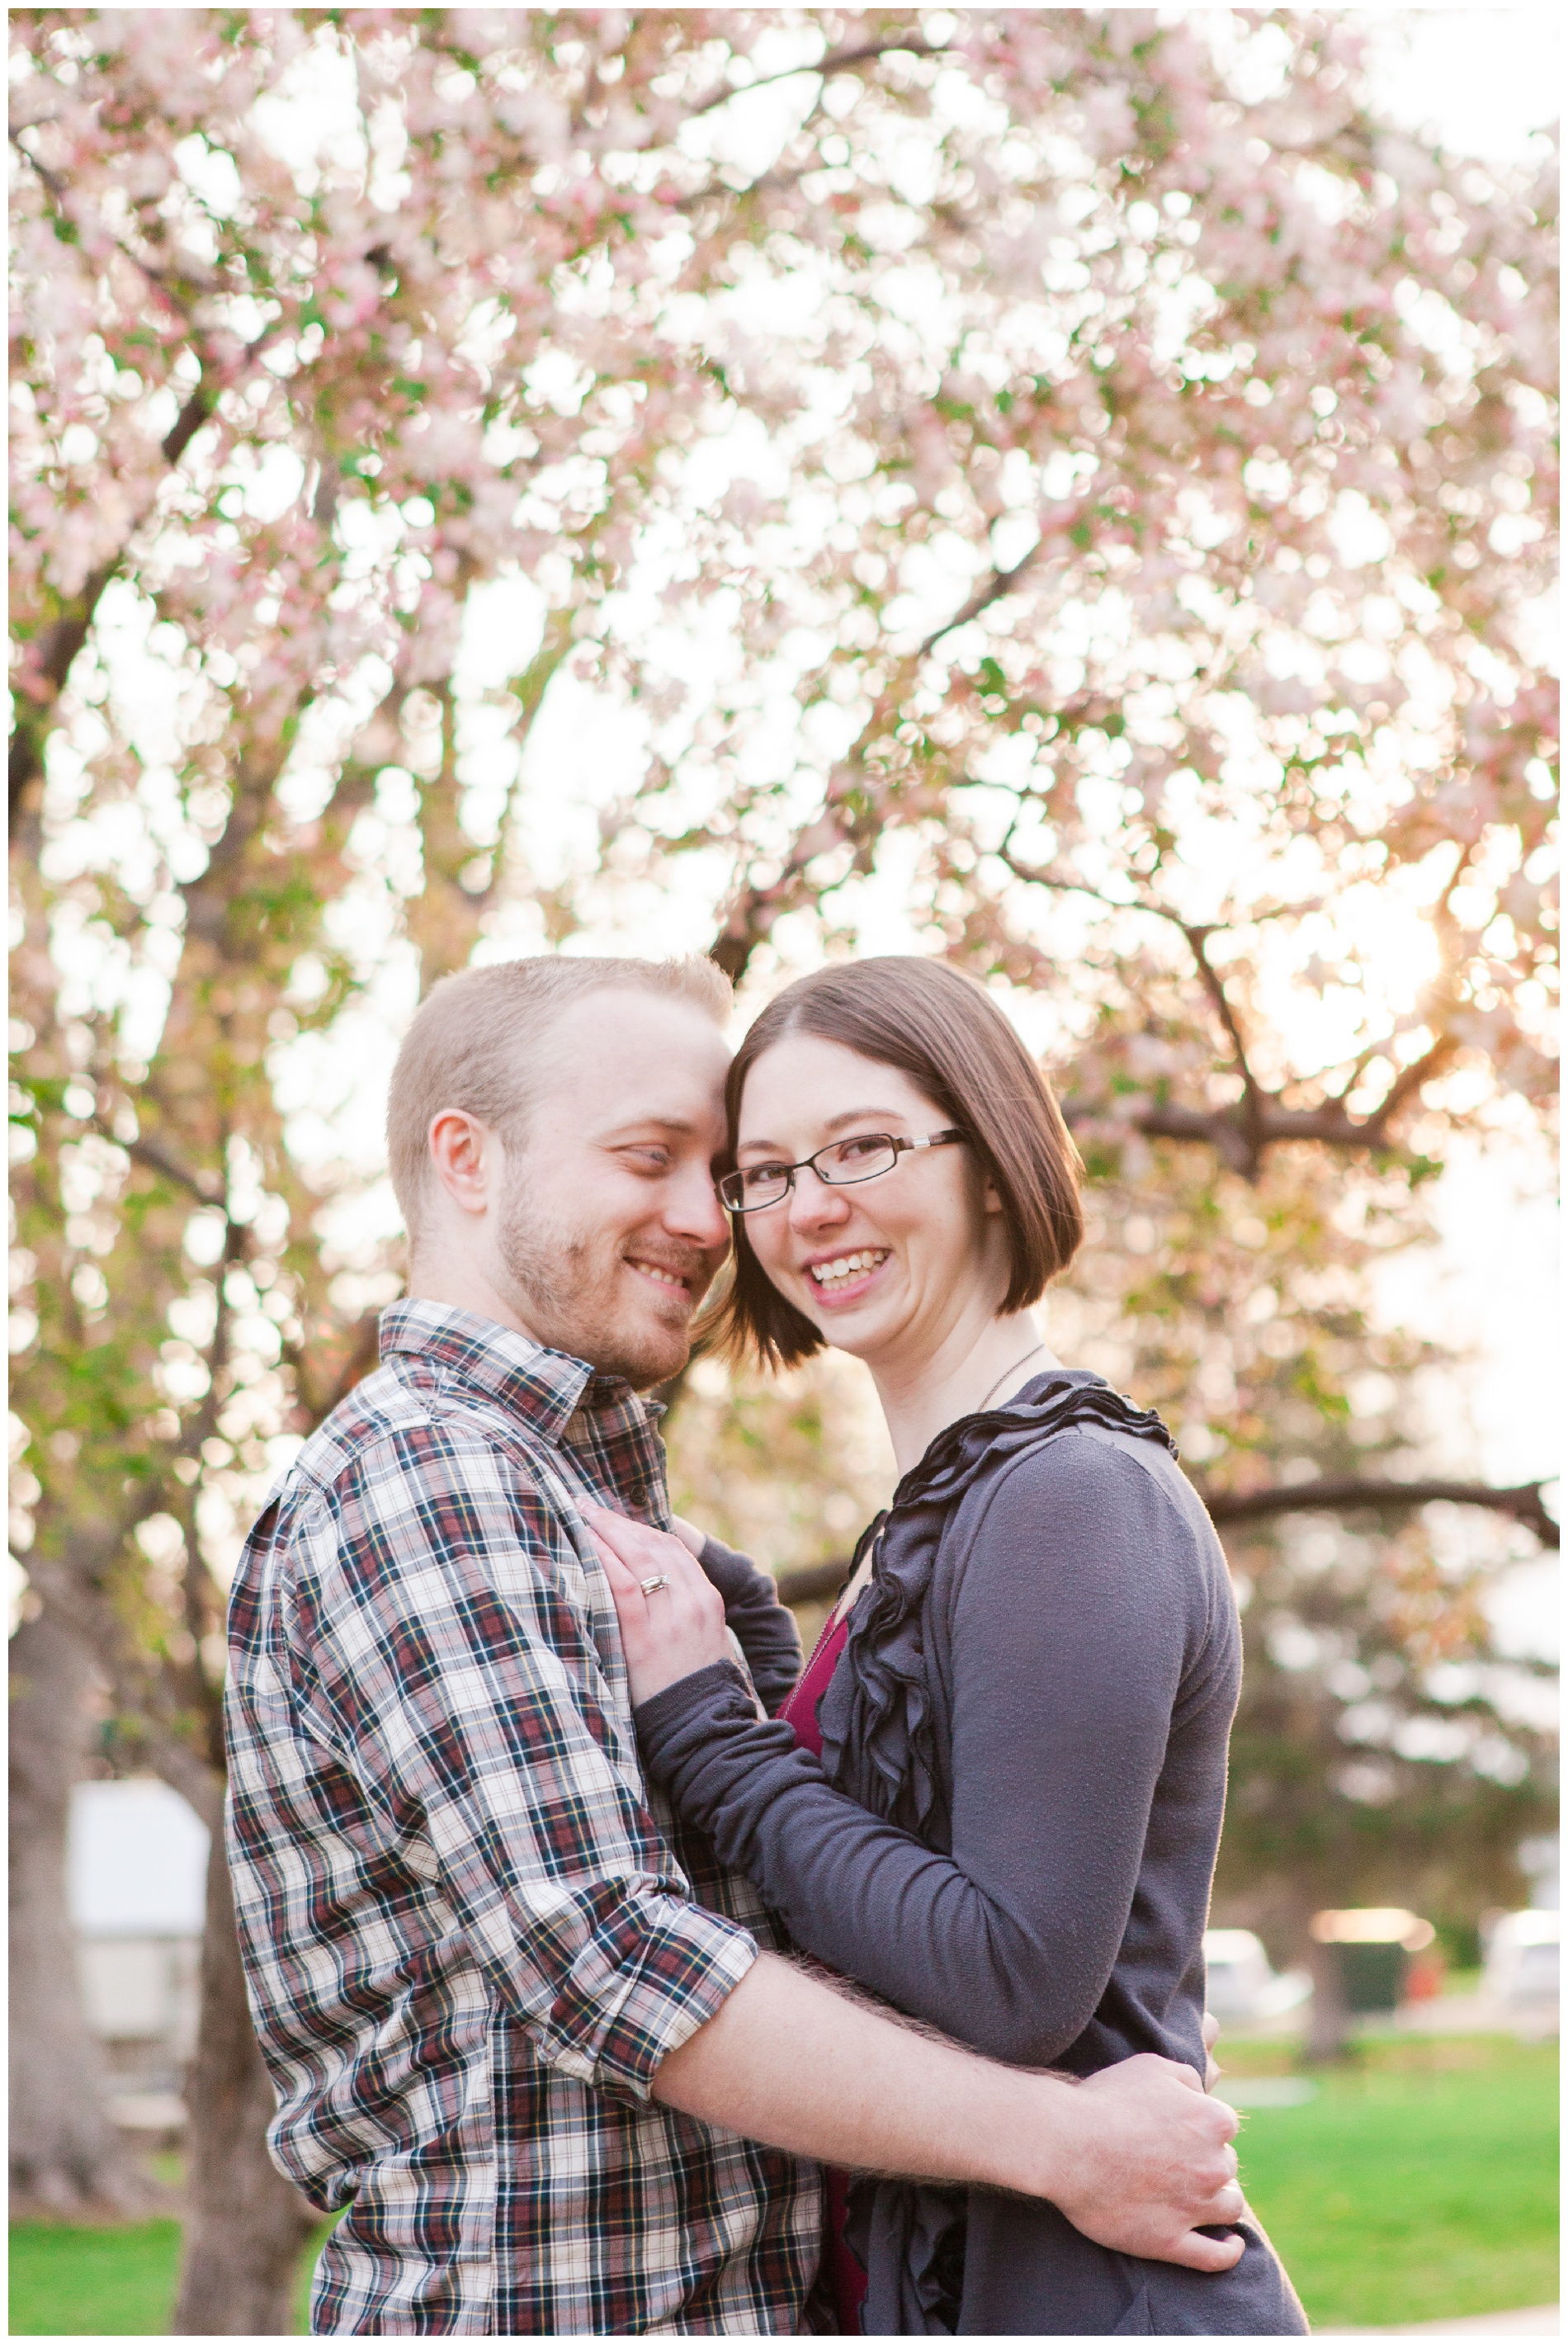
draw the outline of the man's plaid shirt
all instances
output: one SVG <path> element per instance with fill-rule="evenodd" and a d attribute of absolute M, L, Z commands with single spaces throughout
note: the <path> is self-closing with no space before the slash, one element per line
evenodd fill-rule
<path fill-rule="evenodd" d="M 321 2257 L 312 2298 L 313 2331 L 380 2334 L 791 2333 L 798 2330 L 820 2243 L 817 2169 L 665 2109 L 648 2094 L 658 2063 L 713 2014 L 775 1931 L 755 1892 L 675 1824 L 641 1776 L 614 1605 L 577 1507 L 590 1499 L 667 1527 L 663 1450 L 649 1411 L 624 1385 L 466 1312 L 410 1302 L 384 1315 L 381 1363 L 309 1440 L 252 1530 L 234 1589 L 229 1622 L 229 1857 L 253 2016 L 280 2105 L 269 2136 L 276 2162 L 321 2209 L 349 2208 Z"/>

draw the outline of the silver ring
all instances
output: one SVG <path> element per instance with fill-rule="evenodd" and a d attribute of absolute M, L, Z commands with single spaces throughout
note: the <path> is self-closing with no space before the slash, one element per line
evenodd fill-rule
<path fill-rule="evenodd" d="M 639 1581 L 641 1591 L 645 1596 L 649 1596 L 666 1588 L 668 1582 L 665 1574 L 658 1574 Z"/>

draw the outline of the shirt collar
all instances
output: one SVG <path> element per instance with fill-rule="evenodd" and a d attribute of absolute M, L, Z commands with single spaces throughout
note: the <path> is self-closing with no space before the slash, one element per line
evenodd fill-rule
<path fill-rule="evenodd" d="M 382 1313 L 379 1329 L 381 1359 L 398 1355 L 418 1357 L 487 1393 L 556 1446 L 577 1411 L 626 1407 L 637 1399 L 622 1379 L 595 1371 L 588 1363 L 539 1343 L 476 1313 L 415 1298 L 395 1304 Z M 642 1402 L 644 1416 L 651 1421 L 660 1412 Z"/>

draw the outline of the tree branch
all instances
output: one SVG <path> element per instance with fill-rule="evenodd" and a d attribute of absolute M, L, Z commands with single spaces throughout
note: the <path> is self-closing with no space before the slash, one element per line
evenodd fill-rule
<path fill-rule="evenodd" d="M 818 60 L 791 67 L 743 85 L 729 86 L 714 91 L 691 109 L 685 118 L 693 120 L 738 96 L 804 75 L 825 77 L 894 53 L 912 54 L 920 57 L 942 55 L 944 50 L 926 42 L 922 35 L 913 32 L 829 53 Z"/>
<path fill-rule="evenodd" d="M 1236 1012 L 1220 977 L 1208 955 L 1208 941 L 1215 931 L 1211 925 L 1191 925 L 1179 921 L 1201 979 L 1231 1046 L 1235 1068 L 1243 1084 L 1243 1104 L 1251 1166 L 1255 1169 L 1260 1157 L 1260 1122 L 1264 1096 L 1249 1065 L 1247 1049 Z"/>
<path fill-rule="evenodd" d="M 922 643 L 917 657 L 924 659 L 944 637 L 968 623 L 1012 590 L 1012 586 L 1038 561 L 1041 546 L 1037 542 L 1016 563 L 1007 569 L 995 568 L 989 577 L 968 599 L 958 612 L 937 627 Z"/>
<path fill-rule="evenodd" d="M 1320 1510 L 1343 1511 L 1409 1509 L 1437 1501 L 1472 1506 L 1512 1516 L 1532 1529 L 1545 1548 L 1560 1546 L 1560 1524 L 1543 1503 L 1544 1481 L 1508 1487 L 1434 1479 L 1407 1481 L 1351 1476 L 1329 1476 L 1311 1481 L 1238 1493 L 1199 1491 L 1216 1526 L 1262 1520 L 1288 1512 Z"/>
<path fill-rule="evenodd" d="M 780 1602 L 791 1607 L 804 1602 L 819 1601 L 835 1594 L 847 1580 L 851 1567 L 848 1558 L 841 1558 L 784 1574 L 776 1581 Z"/>
<path fill-rule="evenodd" d="M 1458 1046 L 1455 1036 L 1442 1033 L 1430 1048 L 1418 1059 L 1400 1073 L 1386 1096 L 1369 1121 L 1369 1127 L 1381 1128 L 1387 1126 L 1405 1104 L 1418 1093 L 1423 1083 L 1452 1056 Z"/>
<path fill-rule="evenodd" d="M 154 1143 L 138 1138 L 129 1141 L 120 1138 L 111 1124 L 96 1114 L 89 1119 L 93 1127 L 136 1162 L 192 1195 L 207 1208 L 221 1203 L 216 1175 L 194 1173 L 180 1165 Z"/>
<path fill-rule="evenodd" d="M 935 630 L 914 652 L 901 659 L 855 745 L 833 770 L 819 813 L 797 833 L 777 879 L 765 886 L 741 887 L 727 911 L 723 927 L 708 954 L 734 983 L 739 983 L 757 945 L 765 939 L 776 919 L 800 897 L 805 869 L 815 857 L 855 833 L 867 835 L 866 817 L 850 815 L 845 809 L 858 781 L 865 773 L 867 747 L 885 729 L 903 691 L 912 682 L 920 664 L 940 641 L 1005 596 L 1038 557 L 1038 545 L 1010 568 L 995 570 L 956 614 Z"/>
<path fill-rule="evenodd" d="M 47 688 L 44 699 L 35 699 L 25 690 L 17 694 L 8 760 L 8 818 L 10 836 L 15 837 L 24 794 L 42 769 L 46 743 L 57 720 L 59 699 L 71 666 L 85 642 L 105 590 L 119 571 L 136 531 L 150 509 L 151 498 L 136 512 L 123 541 L 109 559 L 97 567 L 44 632 L 41 661 L 28 682 L 39 681 Z M 172 471 L 202 426 L 215 413 L 220 385 L 187 306 L 165 275 L 116 237 L 115 248 L 182 323 L 199 369 L 197 381 L 159 447 L 167 466 Z M 35 173 L 62 216 L 68 217 L 66 184 L 25 147 L 13 131 L 9 142 Z M 266 328 L 244 351 L 242 367 L 255 363 L 278 337 L 279 328 Z"/>
<path fill-rule="evenodd" d="M 9 830 L 14 836 L 25 792 L 42 769 L 46 743 L 58 718 L 59 699 L 69 672 L 86 638 L 103 594 L 125 561 L 131 537 L 146 513 L 138 511 L 126 540 L 109 559 L 96 569 L 43 634 L 41 658 L 33 678 L 47 687 L 46 697 L 35 701 L 25 689 L 16 695 L 15 726 L 8 754 Z M 160 447 L 171 470 L 216 406 L 217 392 L 204 364 L 202 374 Z"/>
<path fill-rule="evenodd" d="M 1560 1522 L 1544 1506 L 1543 1481 L 1510 1487 L 1435 1480 L 1409 1482 L 1336 1475 L 1304 1483 L 1238 1493 L 1198 1491 L 1216 1526 L 1262 1520 L 1285 1513 L 1313 1510 L 1344 1512 L 1408 1509 L 1437 1501 L 1474 1506 L 1512 1516 L 1533 1531 L 1543 1547 L 1556 1551 L 1560 1544 Z M 851 1567 L 849 1558 L 837 1558 L 781 1575 L 777 1581 L 778 1599 L 787 1606 L 821 1601 L 836 1593 L 847 1580 Z"/>
<path fill-rule="evenodd" d="M 1191 926 L 1168 907 L 1144 900 L 1120 901 L 1077 879 L 1021 862 L 1005 843 L 996 852 L 1010 872 L 1022 883 L 1084 895 L 1111 910 L 1144 914 L 1180 931 L 1233 1048 L 1235 1067 L 1244 1086 L 1241 1102 L 1207 1109 L 1152 1102 L 1117 1122 L 1120 1127 L 1141 1135 L 1209 1145 L 1246 1179 L 1256 1181 L 1268 1147 L 1286 1141 L 1309 1141 L 1340 1148 L 1375 1152 L 1390 1147 L 1391 1122 L 1459 1046 L 1455 1037 L 1443 1034 L 1421 1057 L 1402 1071 L 1376 1111 L 1363 1117 L 1353 1117 L 1339 1096 L 1309 1107 L 1289 1106 L 1280 1093 L 1259 1086 L 1250 1067 L 1239 1020 L 1206 949 L 1214 926 Z M 1098 1107 L 1064 1101 L 1063 1112 L 1070 1128 L 1099 1120 Z"/>
<path fill-rule="evenodd" d="M 1117 1116 L 1117 1128 L 1143 1136 L 1209 1145 L 1235 1169 L 1249 1179 L 1255 1179 L 1268 1147 L 1286 1142 L 1310 1142 L 1351 1151 L 1381 1151 L 1392 1145 L 1382 1114 L 1361 1120 L 1351 1116 L 1337 1098 L 1307 1108 L 1284 1106 L 1276 1093 L 1262 1092 L 1255 1118 L 1245 1116 L 1245 1102 L 1209 1109 L 1151 1102 L 1126 1117 Z M 1062 1112 L 1070 1128 L 1079 1128 L 1102 1119 L 1099 1107 L 1065 1100 Z"/>

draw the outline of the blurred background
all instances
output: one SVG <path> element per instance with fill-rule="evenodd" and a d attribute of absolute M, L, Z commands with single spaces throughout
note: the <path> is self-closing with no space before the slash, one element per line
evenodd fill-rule
<path fill-rule="evenodd" d="M 736 1030 L 783 982 L 824 959 L 868 950 L 943 954 L 983 977 L 1053 1074 L 1090 1174 L 1090 1239 L 1051 1298 L 1053 1347 L 1169 1420 L 1227 1545 L 1248 1640 L 1209 1952 L 1245 2177 L 1316 2328 L 1400 2327 L 1545 2305 L 1555 2298 L 1553 1212 L 1556 19 L 1543 10 L 27 11 L 12 16 L 13 881 L 12 2333 L 278 2333 L 300 2323 L 314 2225 L 271 2169 L 262 2140 L 271 2096 L 248 2034 L 217 1831 L 224 1594 L 248 1519 L 308 1430 L 374 1361 L 376 1314 L 401 1288 L 381 1134 L 386 1082 L 401 1032 L 437 976 L 469 962 L 555 951 L 711 952 L 736 981 Z M 699 1357 L 667 1397 L 676 1505 L 777 1572 L 809 1638 L 861 1527 L 892 1486 L 869 1387 L 852 1362 L 737 1378 Z"/>

